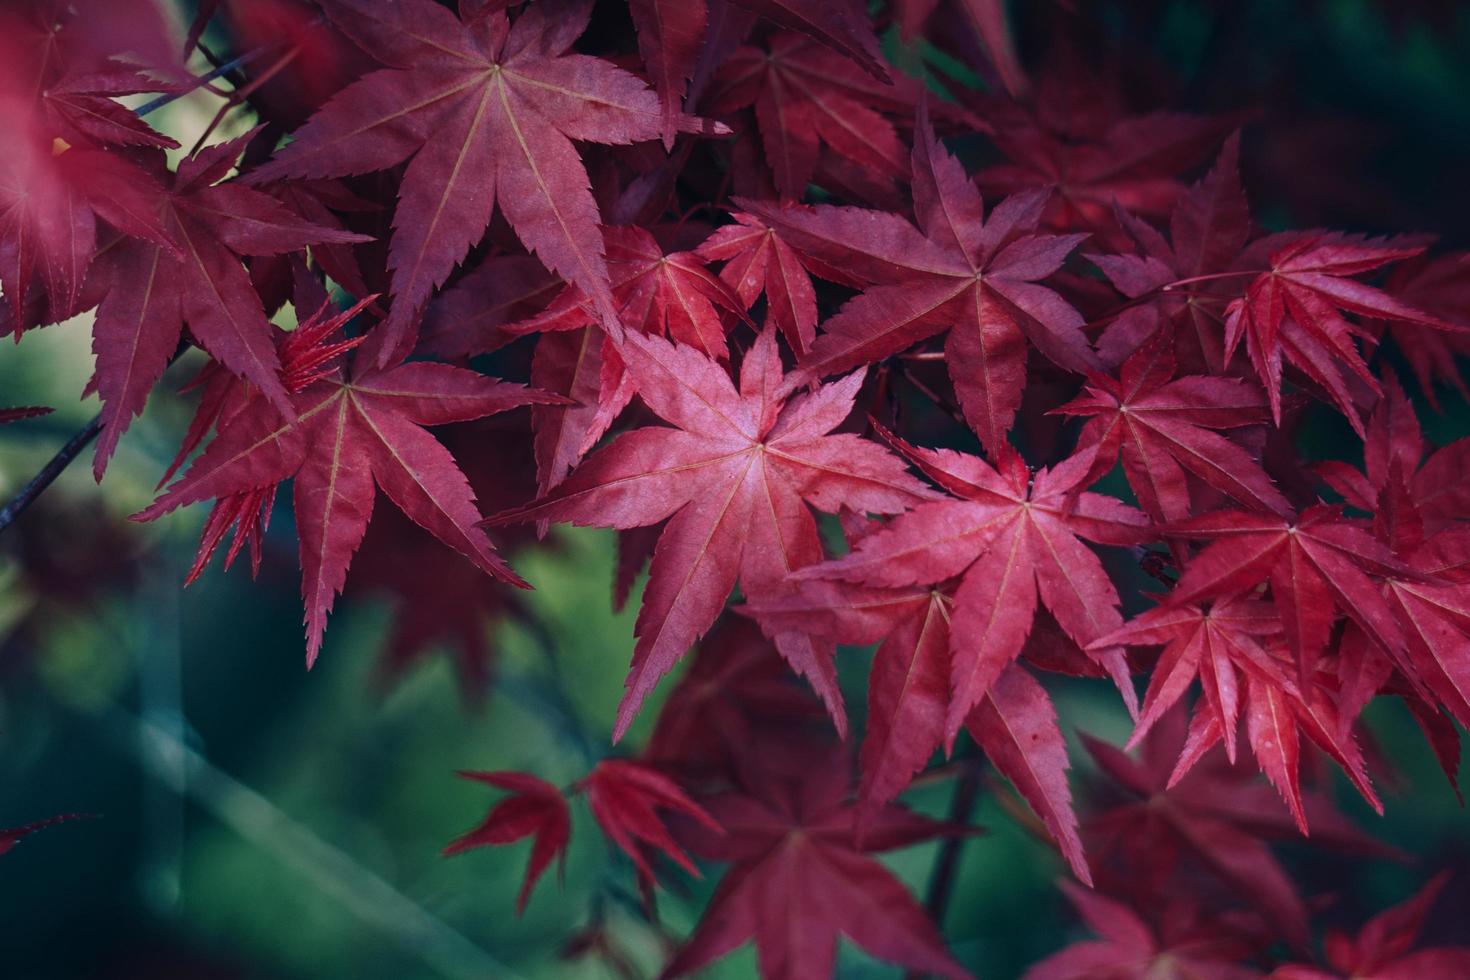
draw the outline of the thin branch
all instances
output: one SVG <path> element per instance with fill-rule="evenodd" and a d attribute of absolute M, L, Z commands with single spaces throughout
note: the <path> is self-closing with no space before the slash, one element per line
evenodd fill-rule
<path fill-rule="evenodd" d="M 197 77 L 185 88 L 162 95 L 140 106 L 134 110 L 139 117 L 145 116 L 207 85 L 214 80 L 225 76 L 256 59 L 278 45 L 269 44 L 241 55 L 203 75 Z"/>
<path fill-rule="evenodd" d="M 910 386 L 961 425 L 968 427 L 968 423 L 959 407 L 929 385 L 917 377 L 901 359 L 888 362 L 893 372 L 904 379 Z"/>
<path fill-rule="evenodd" d="M 100 432 L 103 426 L 100 412 L 72 437 L 20 491 L 15 497 L 0 510 L 0 536 L 45 491 Z"/>
<path fill-rule="evenodd" d="M 947 837 L 942 843 L 931 873 L 925 904 L 933 921 L 941 927 L 949 901 L 952 895 L 962 848 L 968 837 L 961 835 Z M 947 819 L 952 824 L 968 824 L 978 801 L 982 770 L 982 759 L 973 756 L 957 778 Z M 922 980 L 925 974 L 911 971 L 905 980 Z"/>

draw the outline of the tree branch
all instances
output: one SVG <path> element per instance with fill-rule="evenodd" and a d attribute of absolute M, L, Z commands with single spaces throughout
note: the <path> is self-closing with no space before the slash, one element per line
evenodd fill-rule
<path fill-rule="evenodd" d="M 941 927 L 947 907 L 952 894 L 962 848 L 968 837 L 961 835 L 946 837 L 942 844 L 931 872 L 925 905 L 936 925 Z M 971 757 L 957 778 L 947 820 L 953 824 L 968 824 L 978 800 L 983 761 L 978 757 Z M 921 980 L 926 974 L 910 971 L 905 980 Z"/>
<path fill-rule="evenodd" d="M 195 77 L 187 87 L 160 96 L 138 107 L 134 111 L 140 118 L 191 93 L 211 81 L 226 76 L 266 53 L 278 45 L 265 45 L 220 65 L 208 73 Z"/>
<path fill-rule="evenodd" d="M 0 536 L 45 491 L 100 432 L 103 426 L 100 412 L 72 437 L 20 491 L 15 497 L 0 510 Z"/>

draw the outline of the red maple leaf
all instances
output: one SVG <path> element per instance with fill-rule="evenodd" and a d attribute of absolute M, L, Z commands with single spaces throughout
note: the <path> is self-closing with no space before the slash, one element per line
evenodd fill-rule
<path fill-rule="evenodd" d="M 698 870 L 671 835 L 666 824 L 667 817 L 658 813 L 681 814 L 719 835 L 724 831 L 705 809 L 691 799 L 677 783 L 657 770 L 639 763 L 606 758 L 598 763 L 579 785 L 586 794 L 591 811 L 605 835 L 632 858 L 640 880 L 646 885 L 652 884 L 654 873 L 649 859 L 653 852 L 663 852 L 691 875 L 699 876 Z"/>
<path fill-rule="evenodd" d="M 306 609 L 307 663 L 315 662 L 329 612 L 367 528 L 377 485 L 407 516 L 490 575 L 513 584 L 526 585 L 504 562 L 477 523 L 479 516 L 470 487 L 451 454 L 421 427 L 485 417 L 517 406 L 553 400 L 557 397 L 485 377 L 463 368 L 420 361 L 378 369 L 362 357 L 349 373 L 339 368 L 290 397 L 288 413 L 258 397 L 219 421 L 215 438 L 184 475 L 137 518 L 152 521 L 178 507 L 205 499 L 261 495 L 268 501 L 278 483 L 292 478 Z M 326 322 L 337 328 L 350 313 Z"/>
<path fill-rule="evenodd" d="M 1470 456 L 1470 440 L 1460 440 L 1425 456 L 1426 445 L 1411 404 L 1391 372 L 1383 376 L 1384 395 L 1369 420 L 1362 472 L 1338 460 L 1318 464 L 1317 472 L 1352 505 L 1374 513 L 1374 531 L 1408 569 L 1384 574 L 1383 592 L 1406 640 L 1405 657 L 1390 661 L 1372 648 L 1353 647 L 1369 668 L 1361 678 L 1376 677 L 1360 694 L 1365 701 L 1384 680 L 1392 663 L 1409 679 L 1417 696 L 1438 702 L 1463 724 L 1470 720 L 1470 604 L 1465 595 L 1465 584 L 1470 581 L 1470 533 L 1462 524 L 1470 506 L 1463 477 Z"/>
<path fill-rule="evenodd" d="M 1239 718 L 1245 716 L 1249 743 L 1261 769 L 1280 792 L 1303 834 L 1309 833 L 1300 787 L 1300 731 L 1337 761 L 1370 804 L 1381 812 L 1382 806 L 1370 785 L 1362 756 L 1346 725 L 1339 722 L 1334 699 L 1311 678 L 1305 695 L 1293 678 L 1292 662 L 1267 640 L 1282 633 L 1281 623 L 1270 606 L 1239 594 L 1218 599 L 1207 610 L 1197 606 L 1161 606 L 1140 616 L 1120 630 L 1101 639 L 1098 644 L 1163 644 L 1129 748 L 1136 746 L 1183 695 L 1197 675 L 1205 697 L 1196 709 L 1188 741 L 1170 781 L 1179 781 L 1210 747 L 1223 740 L 1230 763 L 1236 762 L 1235 739 Z"/>
<path fill-rule="evenodd" d="M 1401 660 L 1406 638 L 1371 575 L 1415 574 L 1367 531 L 1342 515 L 1342 508 L 1318 503 L 1294 517 L 1229 510 L 1216 511 L 1169 525 L 1163 532 L 1170 537 L 1209 542 L 1203 550 L 1189 560 L 1177 585 L 1167 596 L 1167 604 L 1177 606 L 1247 591 L 1269 581 L 1273 600 L 1303 678 L 1309 677 L 1328 642 L 1338 610 L 1347 616 L 1390 656 Z"/>
<path fill-rule="evenodd" d="M 44 406 L 24 406 L 0 408 L 0 424 L 6 424 L 29 418 L 44 416 L 51 413 L 54 409 Z"/>
<path fill-rule="evenodd" d="M 1324 390 L 1361 436 L 1365 435 L 1348 378 L 1356 378 L 1376 395 L 1381 390 L 1352 340 L 1355 336 L 1371 342 L 1374 335 L 1363 326 L 1345 319 L 1345 314 L 1411 324 L 1424 328 L 1454 331 L 1462 329 L 1417 310 L 1379 290 L 1354 278 L 1424 252 L 1423 247 L 1327 234 L 1305 234 L 1275 249 L 1268 258 L 1268 269 L 1252 281 L 1245 294 L 1226 309 L 1224 357 L 1228 360 L 1243 337 L 1252 365 L 1265 388 L 1275 421 L 1280 425 L 1282 364 L 1283 358 Z"/>
<path fill-rule="evenodd" d="M 379 684 L 391 684 L 431 655 L 442 650 L 451 657 L 462 696 L 469 707 L 482 707 L 493 680 L 497 653 L 494 641 L 501 622 L 529 620 L 523 591 L 491 577 L 398 511 L 376 514 L 354 561 L 344 594 L 354 598 L 366 595 L 389 606 L 390 627 L 385 634 L 377 671 Z M 482 510 L 494 510 L 526 500 L 534 494 L 534 472 L 524 418 L 512 412 L 482 421 L 445 427 L 436 434 L 461 465 Z M 510 529 L 496 541 L 506 553 L 534 540 L 529 529 Z"/>
<path fill-rule="evenodd" d="M 1221 751 L 1193 754 L 1194 764 L 1180 776 L 1181 755 L 1190 760 L 1194 741 L 1187 736 L 1184 713 L 1177 710 L 1166 715 L 1142 744 L 1138 760 L 1115 747 L 1085 735 L 1082 741 L 1105 777 L 1107 802 L 1094 808 L 1082 827 L 1094 871 L 1109 893 L 1134 896 L 1139 908 L 1165 907 L 1176 889 L 1200 893 L 1201 873 L 1243 898 L 1265 915 L 1271 929 L 1300 946 L 1307 937 L 1306 908 L 1295 886 L 1266 841 L 1291 836 L 1297 826 L 1271 788 L 1255 780 L 1245 767 L 1229 765 Z M 1302 803 L 1313 824 L 1315 843 L 1351 852 L 1384 852 L 1336 811 L 1325 795 L 1306 793 Z"/>
<path fill-rule="evenodd" d="M 1114 498 L 1084 491 L 1093 456 L 1089 450 L 1052 467 L 1031 471 L 1013 449 L 1000 453 L 998 470 L 979 457 L 948 450 L 921 449 L 890 435 L 889 440 L 953 497 L 921 505 L 860 542 L 850 555 L 797 573 L 797 577 L 831 578 L 877 587 L 936 584 L 958 576 L 950 643 L 950 698 L 944 724 L 948 745 L 1003 672 L 1021 653 L 1041 600 L 1071 640 L 1084 647 L 1122 625 L 1117 591 L 1097 556 L 1078 537 L 1111 544 L 1135 544 L 1149 535 L 1147 517 Z M 1132 689 L 1120 647 L 1094 652 L 1131 703 Z"/>
<path fill-rule="evenodd" d="M 810 274 L 798 253 L 774 231 L 754 215 L 739 211 L 731 213 L 736 222 L 718 229 L 698 247 L 697 254 L 706 261 L 724 260 L 719 278 L 733 288 L 748 310 L 762 292 L 766 297 L 768 318 L 776 324 L 792 350 L 799 357 L 805 356 L 814 339 L 817 321 L 816 297 Z"/>
<path fill-rule="evenodd" d="M 725 61 L 707 99 L 708 111 L 719 116 L 753 105 L 762 148 L 781 198 L 798 201 L 814 178 L 822 146 L 856 167 L 865 179 L 890 187 L 908 176 L 908 154 L 889 116 L 910 117 L 922 91 L 914 82 L 901 76 L 889 81 L 861 71 L 851 60 L 797 34 L 776 34 L 764 48 L 742 46 Z"/>
<path fill-rule="evenodd" d="M 1406 305 L 1463 327 L 1470 327 L 1470 253 L 1452 252 L 1435 256 L 1424 255 L 1397 264 L 1384 282 L 1384 291 Z M 1470 333 L 1422 330 L 1410 321 L 1387 321 L 1387 331 L 1408 361 L 1423 393 L 1432 406 L 1439 408 L 1434 381 L 1452 384 L 1463 396 L 1470 398 L 1470 394 L 1457 364 L 1457 358 L 1470 354 Z"/>
<path fill-rule="evenodd" d="M 822 205 L 810 211 L 780 210 L 752 201 L 737 201 L 799 249 L 872 285 L 827 321 L 800 368 L 812 378 L 844 371 L 897 353 L 926 338 L 947 331 L 946 364 L 966 418 L 989 451 L 999 450 L 1016 414 L 1024 386 L 1028 341 L 1059 366 L 1080 372 L 1102 369 L 1082 331 L 1082 317 L 1063 298 L 1037 281 L 1053 274 L 1084 235 L 1035 235 L 1046 197 L 1044 191 L 1019 195 L 1000 202 L 985 221 L 980 196 L 958 162 L 937 140 L 922 109 L 913 150 L 913 183 L 919 230 L 894 213 Z"/>
<path fill-rule="evenodd" d="M 1011 96 L 1022 97 L 1030 87 L 1018 55 L 1007 16 L 1005 0 L 958 0 L 954 5 L 977 36 L 989 61 L 989 68 Z M 893 0 L 891 5 L 903 39 L 907 41 L 916 37 L 939 5 L 940 0 Z M 937 45 L 944 45 L 956 39 L 947 35 L 944 26 L 930 31 L 925 39 Z M 990 82 L 990 72 L 985 76 Z"/>
<path fill-rule="evenodd" d="M 339 92 L 297 133 L 294 141 L 251 175 L 257 182 L 288 177 L 336 177 L 387 169 L 411 158 L 400 188 L 389 258 L 394 302 L 382 347 L 384 362 L 409 336 L 432 293 L 484 235 L 497 204 L 522 241 L 548 267 L 589 295 L 608 329 L 618 331 L 594 200 L 584 166 L 571 140 L 617 144 L 658 138 L 665 118 L 655 95 L 640 79 L 599 58 L 566 52 L 591 17 L 591 0 L 546 0 L 527 7 L 511 25 L 503 9 L 462 21 L 431 0 L 407 0 L 390 6 L 361 0 L 327 0 L 325 10 L 345 33 L 389 68 L 373 72 Z M 712 130 L 682 113 L 675 122 L 684 131 Z"/>
<path fill-rule="evenodd" d="M 503 327 L 538 313 L 565 285 L 532 255 L 504 254 L 490 257 L 453 285 L 436 294 L 425 313 L 418 351 L 445 359 L 473 356 L 495 350 L 516 339 Z"/>
<path fill-rule="evenodd" d="M 11 850 L 24 838 L 40 830 L 61 823 L 81 819 L 91 819 L 95 815 L 78 813 L 64 813 L 27 824 L 8 828 L 0 828 L 0 856 Z"/>
<path fill-rule="evenodd" d="M 702 802 L 726 833 L 720 837 L 686 828 L 680 836 L 703 858 L 732 862 L 693 933 L 674 955 L 662 975 L 669 978 L 691 974 L 748 941 L 754 941 L 761 975 L 772 980 L 801 980 L 832 975 L 839 934 L 880 959 L 944 977 L 963 978 L 970 976 L 946 950 L 939 931 L 902 883 L 869 854 L 960 832 L 958 828 L 924 818 L 891 804 L 879 811 L 861 842 L 855 837 L 853 808 L 844 801 L 850 787 L 842 751 L 807 748 L 797 752 L 805 764 L 797 775 L 780 766 L 747 766 L 745 785 L 739 790 L 707 798 Z M 790 752 L 792 743 L 784 741 L 763 750 Z"/>
<path fill-rule="evenodd" d="M 1114 316 L 1098 340 L 1098 349 L 1109 364 L 1118 363 L 1166 325 L 1179 355 L 1192 372 L 1223 370 L 1223 328 L 1225 308 L 1238 292 L 1230 287 L 1241 278 L 1230 274 L 1252 270 L 1254 257 L 1245 250 L 1253 228 L 1248 201 L 1239 177 L 1239 136 L 1230 136 L 1211 170 L 1178 199 L 1170 215 L 1167 238 L 1150 224 L 1120 209 L 1115 218 L 1132 251 L 1119 254 L 1087 256 L 1130 302 Z"/>
<path fill-rule="evenodd" d="M 970 97 L 971 104 L 992 129 L 992 140 L 1010 162 L 989 166 L 976 174 L 976 182 L 987 195 L 1005 195 L 1043 188 L 1054 190 L 1043 219 L 1045 228 L 1057 231 L 1087 231 L 1117 245 L 1127 241 L 1115 222 L 1118 209 L 1152 219 L 1164 219 L 1186 188 L 1178 176 L 1203 162 L 1234 126 L 1234 121 L 1167 112 L 1128 116 L 1122 106 L 1116 81 L 1093 77 L 1080 68 L 1082 59 L 1074 55 L 1040 74 L 1035 97 L 1023 103 L 1001 96 Z"/>
<path fill-rule="evenodd" d="M 1079 446 L 1097 446 L 1096 474 L 1106 473 L 1121 456 L 1128 480 L 1144 510 L 1158 522 L 1181 520 L 1193 513 L 1189 476 L 1245 505 L 1285 515 L 1289 504 L 1245 448 L 1214 431 L 1263 423 L 1267 409 L 1260 391 L 1237 379 L 1203 376 L 1175 377 L 1175 361 L 1169 337 L 1150 343 L 1123 363 L 1116 378 L 1095 373 L 1081 396 L 1053 411 L 1090 418 L 1079 439 Z"/>
<path fill-rule="evenodd" d="M 643 753 L 648 760 L 702 777 L 732 769 L 757 731 L 779 728 L 796 729 L 824 724 L 825 712 L 809 690 L 800 686 L 770 640 L 749 620 L 725 614 L 699 644 L 691 663 L 659 712 L 658 721 Z"/>
<path fill-rule="evenodd" d="M 861 834 L 885 805 L 897 797 L 943 743 L 950 701 L 953 600 L 953 586 L 878 587 L 807 578 L 796 591 L 749 604 L 741 610 L 774 630 L 802 628 L 852 646 L 879 643 L 868 682 L 867 728 L 859 757 L 858 829 Z M 967 721 L 967 728 L 999 772 L 1010 780 L 1047 827 L 1079 879 L 1092 883 L 1077 831 L 1066 775 L 1069 766 L 1065 744 L 1049 697 L 1039 683 L 1020 667 L 1012 664 L 993 683 Z"/>
<path fill-rule="evenodd" d="M 649 230 L 632 226 L 602 228 L 612 293 L 623 328 L 666 337 L 694 348 L 711 357 L 725 359 L 729 354 L 725 339 L 731 315 L 742 315 L 745 304 L 723 280 L 709 271 L 699 255 L 685 251 L 666 252 Z M 599 323 L 590 299 L 576 286 L 568 286 L 543 311 L 508 328 L 511 334 L 577 329 Z"/>
<path fill-rule="evenodd" d="M 1127 645 L 1163 645 L 1162 653 L 1154 666 L 1139 718 L 1126 748 L 1135 748 L 1185 693 L 1198 676 L 1204 696 L 1204 707 L 1216 721 L 1224 739 L 1227 756 L 1233 764 L 1241 699 L 1240 684 L 1245 673 L 1257 670 L 1284 687 L 1292 683 L 1262 647 L 1262 638 L 1282 631 L 1282 625 L 1270 605 L 1242 594 L 1221 597 L 1207 609 L 1199 605 L 1159 606 L 1140 615 L 1119 629 L 1093 642 L 1096 646 Z"/>
<path fill-rule="evenodd" d="M 538 346 L 532 374 L 536 383 L 570 398 L 572 405 L 546 406 L 532 414 L 536 434 L 539 487 L 543 493 L 555 485 L 605 433 L 632 398 L 635 390 L 613 340 L 597 328 L 596 314 L 582 290 L 569 285 L 539 314 L 503 328 L 510 337 L 532 332 L 576 332 L 570 337 Z M 622 327 L 651 335 L 664 336 L 722 361 L 730 357 L 725 335 L 737 316 L 746 319 L 742 299 L 693 252 L 677 251 L 666 254 L 652 233 L 639 227 L 607 227 L 603 229 L 613 297 Z"/>
<path fill-rule="evenodd" d="M 156 54 L 166 35 L 156 6 L 136 0 L 119 0 L 115 28 L 129 22 L 130 28 L 108 36 L 107 12 L 94 3 L 75 9 L 54 2 L 13 4 L 0 12 L 0 127 L 6 134 L 6 162 L 0 170 L 0 278 L 17 334 L 30 326 L 71 316 L 83 309 L 81 291 L 99 243 L 109 238 L 109 228 L 161 241 L 166 237 L 155 215 L 158 187 L 142 169 L 113 147 L 176 147 L 178 142 L 151 129 L 139 115 L 115 101 L 115 97 L 169 88 L 116 59 L 126 52 Z M 50 310 L 35 312 L 26 308 L 36 276 Z M 166 70 L 172 63 L 165 58 L 156 67 Z"/>
<path fill-rule="evenodd" d="M 1448 980 L 1470 974 L 1470 946 L 1436 947 L 1415 950 L 1415 944 L 1429 911 L 1449 878 L 1448 873 L 1441 873 L 1410 898 L 1376 915 L 1367 922 L 1355 938 L 1339 930 L 1329 930 L 1323 944 L 1329 969 L 1293 964 L 1280 967 L 1271 974 L 1272 980 L 1339 980 L 1343 978 L 1371 977 L 1380 980 Z"/>
<path fill-rule="evenodd" d="M 482 846 L 507 844 L 531 836 L 533 841 L 525 877 L 517 902 L 517 915 L 522 912 L 537 881 L 555 858 L 561 857 L 564 862 L 571 831 L 570 813 L 563 793 L 555 786 L 529 774 L 508 771 L 486 772 L 461 771 L 458 775 L 507 791 L 512 795 L 496 804 L 478 826 L 457 838 L 444 848 L 442 854 L 449 856 Z"/>
<path fill-rule="evenodd" d="M 863 376 L 860 372 L 808 394 L 787 399 L 791 380 L 783 376 L 773 328 L 767 328 L 744 357 L 738 392 L 721 364 L 687 347 L 629 332 L 621 353 L 642 400 L 655 414 L 679 428 L 644 427 L 623 435 L 586 459 L 568 478 L 538 500 L 492 518 L 493 523 L 543 519 L 623 529 L 669 521 L 659 539 L 636 628 L 638 640 L 614 735 L 620 738 L 656 682 L 714 622 L 737 580 L 748 597 L 781 587 L 788 572 L 824 557 L 809 504 L 830 513 L 842 508 L 893 514 L 932 494 L 889 452 L 853 434 L 828 434 L 849 415 Z M 839 727 L 844 725 L 830 651 L 817 651 L 803 634 L 782 634 L 781 651 L 821 694 Z"/>
<path fill-rule="evenodd" d="M 1057 883 L 1097 939 L 1074 943 L 1029 968 L 1022 980 L 1157 980 L 1188 977 L 1203 980 L 1260 980 L 1261 972 L 1241 963 L 1265 945 L 1240 915 L 1207 918 L 1196 904 L 1177 897 L 1156 913 L 1163 920 L 1156 930 L 1126 903 L 1062 880 Z"/>
<path fill-rule="evenodd" d="M 310 224 L 265 193 L 231 182 L 219 183 L 234 166 L 248 136 L 204 149 L 181 163 L 159 205 L 167 241 L 124 238 L 100 257 L 94 274 L 105 287 L 93 330 L 93 349 L 98 361 L 94 384 L 103 403 L 103 427 L 93 465 L 99 481 L 122 433 L 143 408 L 149 394 L 178 347 L 184 329 L 223 366 L 251 383 L 283 411 L 290 405 L 282 379 L 271 326 L 239 256 L 270 255 L 296 251 L 309 244 L 362 242 L 365 236 Z"/>

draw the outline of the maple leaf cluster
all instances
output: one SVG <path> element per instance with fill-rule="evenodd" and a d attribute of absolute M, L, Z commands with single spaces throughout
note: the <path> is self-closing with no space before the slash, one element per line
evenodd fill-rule
<path fill-rule="evenodd" d="M 383 677 L 449 645 L 471 704 L 483 703 L 494 678 L 493 623 L 531 620 L 511 550 L 555 547 L 554 523 L 616 530 L 621 605 L 646 567 L 626 688 L 611 735 L 620 748 L 564 790 L 531 772 L 462 772 L 506 795 L 445 853 L 532 839 L 519 908 L 571 839 L 576 798 L 632 867 L 649 915 L 664 862 L 691 872 L 727 865 L 698 925 L 670 954 L 666 976 L 689 974 L 751 940 L 765 977 L 830 976 L 841 936 L 882 960 L 941 976 L 968 976 L 928 910 L 874 854 L 933 840 L 950 850 L 977 828 L 915 813 L 898 800 L 916 780 L 971 779 L 982 756 L 1016 819 L 1054 846 L 1073 879 L 1062 889 L 1096 935 L 1035 965 L 1032 977 L 1470 976 L 1470 950 L 1410 947 L 1437 887 L 1369 922 L 1357 939 L 1333 933 L 1311 967 L 1311 906 L 1270 845 L 1298 833 L 1327 848 L 1386 854 L 1329 802 L 1324 759 L 1381 812 L 1359 716 L 1381 694 L 1403 700 L 1453 783 L 1470 698 L 1470 441 L 1430 446 L 1414 407 L 1463 382 L 1456 359 L 1470 350 L 1470 261 L 1422 236 L 1263 228 L 1241 176 L 1243 119 L 1131 109 L 1106 75 L 1060 59 L 1029 72 L 996 0 L 895 0 L 876 15 L 851 0 L 377 0 L 219 0 L 201 4 L 183 58 L 147 0 L 0 2 L 0 123 L 11 142 L 0 178 L 0 317 L 15 336 L 89 313 L 101 431 L 93 462 L 99 482 L 175 358 L 198 360 L 196 415 L 141 522 L 210 501 L 192 581 L 220 547 L 260 568 L 279 487 L 289 482 L 310 667 L 341 593 L 384 599 L 391 617 Z M 227 109 L 254 127 L 186 151 L 119 98 L 198 89 L 186 60 L 216 19 L 246 48 Z M 1074 799 L 1068 720 L 1052 696 L 1057 675 L 1109 685 L 1134 724 L 1126 750 L 1087 736 L 1088 787 Z M 970 84 L 938 66 L 922 81 L 887 62 L 878 35 L 887 29 L 969 64 Z M 697 648 L 640 747 L 621 743 L 662 680 Z M 1340 434 L 1329 459 L 1307 459 L 1301 434 L 1309 423 Z M 617 957 L 594 922 L 575 949 Z M 855 678 L 855 647 L 875 647 L 865 684 Z M 47 411 L 0 408 L 0 423 Z"/>

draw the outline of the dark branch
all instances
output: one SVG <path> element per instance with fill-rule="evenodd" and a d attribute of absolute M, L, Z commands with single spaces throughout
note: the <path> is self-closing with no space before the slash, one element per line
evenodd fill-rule
<path fill-rule="evenodd" d="M 969 837 L 965 835 L 951 835 L 943 841 L 931 872 L 925 904 L 933 921 L 941 928 L 957 875 L 959 859 L 964 844 Z M 969 823 L 978 799 L 983 760 L 973 756 L 967 759 L 957 779 L 947 819 L 952 824 L 964 825 Z M 926 974 L 911 971 L 905 980 L 921 980 Z"/>
<path fill-rule="evenodd" d="M 191 93 L 211 81 L 228 75 L 264 54 L 276 45 L 267 45 L 242 55 L 221 65 L 209 72 L 193 79 L 190 85 L 182 89 L 162 95 L 138 107 L 135 111 L 140 117 L 148 114 Z"/>
<path fill-rule="evenodd" d="M 4 532 L 57 478 L 100 432 L 103 424 L 100 412 L 72 437 L 12 500 L 0 509 L 0 535 Z"/>

